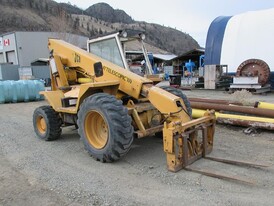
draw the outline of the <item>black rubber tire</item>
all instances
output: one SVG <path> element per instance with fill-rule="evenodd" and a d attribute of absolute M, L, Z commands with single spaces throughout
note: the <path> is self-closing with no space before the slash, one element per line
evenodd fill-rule
<path fill-rule="evenodd" d="M 92 157 L 99 161 L 104 162 L 112 162 L 118 160 L 122 156 L 126 154 L 130 150 L 133 140 L 133 127 L 131 124 L 132 120 L 128 113 L 127 108 L 122 105 L 122 101 L 117 99 L 112 95 L 107 94 L 103 93 L 98 93 L 86 98 L 81 105 L 78 114 L 78 118 L 77 123 L 78 127 L 78 132 L 87 150 Z M 102 148 L 97 148 L 90 143 L 88 138 L 94 138 L 89 136 L 87 136 L 85 127 L 86 119 L 90 114 L 95 112 L 99 113 L 104 120 L 104 124 L 106 124 L 108 129 L 107 136 L 107 140 L 105 144 Z"/>
<path fill-rule="evenodd" d="M 185 94 L 180 90 L 172 87 L 166 86 L 161 86 L 160 88 L 164 89 L 164 90 L 169 92 L 181 98 L 183 101 L 186 107 L 186 110 L 189 115 L 189 116 L 192 120 L 192 110 L 191 105 Z"/>
<path fill-rule="evenodd" d="M 62 131 L 61 127 L 62 123 L 62 120 L 58 113 L 50 106 L 41 106 L 36 109 L 33 114 L 33 124 L 34 130 L 37 136 L 38 137 L 46 141 L 49 141 L 58 139 L 61 135 Z M 40 128 L 40 130 L 39 131 L 38 120 L 39 119 L 41 119 L 42 117 L 45 122 L 45 127 L 43 133 Z"/>

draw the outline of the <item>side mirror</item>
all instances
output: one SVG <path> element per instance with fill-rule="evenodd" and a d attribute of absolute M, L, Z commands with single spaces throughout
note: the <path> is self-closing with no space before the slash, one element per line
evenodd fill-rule
<path fill-rule="evenodd" d="M 96 77 L 100 77 L 103 76 L 103 67 L 101 62 L 96 62 L 95 64 L 94 62 L 94 67 L 95 75 Z"/>

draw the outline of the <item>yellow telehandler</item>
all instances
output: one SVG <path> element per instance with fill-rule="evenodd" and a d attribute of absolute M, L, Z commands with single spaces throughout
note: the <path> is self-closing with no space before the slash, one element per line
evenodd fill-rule
<path fill-rule="evenodd" d="M 117 160 L 129 151 L 134 136 L 139 138 L 151 135 L 163 131 L 164 150 L 167 155 L 168 170 L 177 171 L 196 159 L 200 158 L 204 152 L 208 153 L 212 150 L 215 121 L 214 115 L 210 113 L 199 119 L 191 120 L 191 108 L 186 96 L 179 90 L 167 87 L 161 88 L 154 86 L 152 81 L 99 57 L 61 40 L 49 39 L 48 47 L 50 51 L 51 84 L 52 90 L 42 92 L 50 105 L 37 108 L 34 112 L 33 121 L 36 134 L 41 138 L 47 140 L 53 140 L 60 137 L 62 127 L 76 124 L 80 136 L 88 152 L 96 159 L 103 162 L 111 162 Z M 203 138 L 199 138 L 197 134 L 200 129 Z"/>
<path fill-rule="evenodd" d="M 51 91 L 42 92 L 50 106 L 41 106 L 34 111 L 33 122 L 35 132 L 38 137 L 45 140 L 54 140 L 60 137 L 62 127 L 74 125 L 78 128 L 78 132 L 88 152 L 97 160 L 103 162 L 112 162 L 117 160 L 130 150 L 134 136 L 140 138 L 152 135 L 159 132 L 163 133 L 163 147 L 166 154 L 168 170 L 175 172 L 187 166 L 198 159 L 204 157 L 212 151 L 215 126 L 215 119 L 214 112 L 207 111 L 204 116 L 198 119 L 192 120 L 191 115 L 191 108 L 188 100 L 181 90 L 168 87 L 161 88 L 154 86 L 152 81 L 136 74 L 104 59 L 61 40 L 55 39 L 49 39 L 48 45 L 50 53 Z"/>

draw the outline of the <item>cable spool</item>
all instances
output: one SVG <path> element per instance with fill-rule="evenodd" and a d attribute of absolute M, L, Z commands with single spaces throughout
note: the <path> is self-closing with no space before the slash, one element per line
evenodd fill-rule
<path fill-rule="evenodd" d="M 262 61 L 264 60 L 254 59 L 248 59 L 239 65 L 238 70 L 237 68 L 236 76 L 251 77 L 257 77 L 258 75 L 258 83 L 262 85 L 263 86 L 269 82 L 270 74 L 270 69 L 266 62 Z"/>

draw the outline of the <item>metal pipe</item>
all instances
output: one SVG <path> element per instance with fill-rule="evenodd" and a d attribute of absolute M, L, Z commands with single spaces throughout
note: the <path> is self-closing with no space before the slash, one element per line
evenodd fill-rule
<path fill-rule="evenodd" d="M 240 113 L 256 115 L 265 117 L 269 117 L 274 118 L 274 110 L 265 109 L 259 108 L 248 107 L 240 106 L 235 106 L 218 104 L 201 102 L 190 102 L 192 108 L 201 109 L 213 109 L 216 111 L 220 111 L 220 110 L 236 112 Z"/>
<path fill-rule="evenodd" d="M 227 105 L 231 104 L 238 105 L 242 105 L 242 103 L 238 102 L 231 102 L 227 100 L 221 100 L 213 99 L 197 98 L 189 98 L 187 99 L 191 102 L 201 102 L 210 103 L 223 104 Z"/>
<path fill-rule="evenodd" d="M 217 118 L 217 122 L 219 123 L 235 125 L 246 127 L 252 127 L 261 128 L 269 130 L 274 130 L 274 123 L 260 122 L 244 120 L 240 120 L 225 118 Z"/>
<path fill-rule="evenodd" d="M 219 123 L 223 123 L 235 125 L 250 127 L 256 127 L 270 130 L 274 130 L 274 119 L 270 118 L 266 118 L 250 116 L 236 115 L 228 114 L 224 114 L 217 112 L 215 112 L 216 117 L 216 121 Z M 198 118 L 203 116 L 206 111 L 207 110 L 193 109 L 192 112 L 192 117 L 194 118 Z"/>
<path fill-rule="evenodd" d="M 260 102 L 256 102 L 254 106 L 256 108 L 261 108 L 274 110 L 274 104 L 272 103 Z"/>

